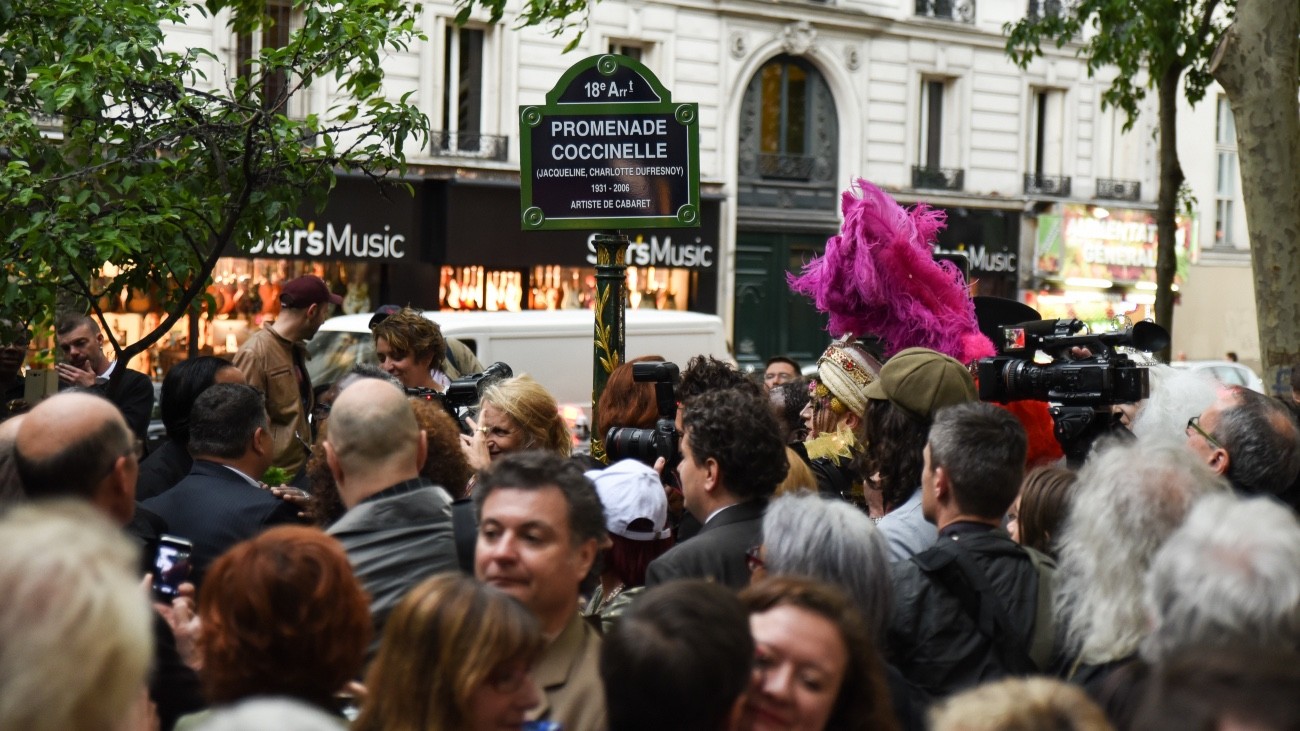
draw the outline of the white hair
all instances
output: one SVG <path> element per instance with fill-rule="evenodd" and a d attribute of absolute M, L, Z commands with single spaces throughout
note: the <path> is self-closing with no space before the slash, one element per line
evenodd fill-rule
<path fill-rule="evenodd" d="M 1097 449 L 1080 472 L 1070 512 L 1060 539 L 1055 610 L 1066 627 L 1066 647 L 1084 664 L 1100 664 L 1134 654 L 1147 627 L 1143 601 L 1143 581 L 1153 555 L 1181 523 L 1197 499 L 1208 494 L 1229 492 L 1228 483 L 1189 455 L 1184 445 L 1167 443 L 1152 445 L 1110 442 Z"/>
<path fill-rule="evenodd" d="M 840 587 L 861 611 L 875 641 L 882 644 L 892 605 L 892 594 L 887 545 L 883 535 L 862 511 L 842 500 L 826 499 L 813 492 L 801 491 L 784 495 L 771 501 L 765 512 L 762 527 L 767 571 L 775 575 L 797 575 L 815 579 Z"/>
<path fill-rule="evenodd" d="M 1157 552 L 1146 580 L 1146 606 L 1155 626 L 1142 642 L 1142 657 L 1152 663 L 1165 660 L 1178 650 L 1193 646 L 1223 646 L 1235 648 L 1282 648 L 1292 652 L 1300 651 L 1300 525 L 1289 509 L 1269 498 L 1242 499 L 1225 495 L 1212 495 L 1197 503 L 1184 523 Z"/>
<path fill-rule="evenodd" d="M 79 501 L 49 501 L 13 507 L 0 521 L 0 625 L 0 728 L 28 731 L 101 731 L 118 726 L 144 687 L 152 654 L 151 609 L 138 581 L 138 553 L 127 538 L 99 512 Z"/>
<path fill-rule="evenodd" d="M 213 712 L 202 724 L 197 727 L 197 731 L 341 731 L 340 720 L 314 707 L 298 701 L 286 698 L 253 698 Z"/>
<path fill-rule="evenodd" d="M 1147 442 L 1165 440 L 1185 441 L 1186 426 L 1189 419 L 1200 414 L 1215 403 L 1220 385 L 1209 376 L 1201 372 L 1179 369 L 1166 365 L 1155 365 L 1148 368 L 1151 397 L 1141 402 L 1132 426 L 1133 433 L 1140 441 Z"/>

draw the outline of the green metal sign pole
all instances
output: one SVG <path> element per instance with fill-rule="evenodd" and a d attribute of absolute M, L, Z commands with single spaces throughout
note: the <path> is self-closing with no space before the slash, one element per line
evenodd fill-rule
<path fill-rule="evenodd" d="M 596 234 L 594 241 L 596 249 L 596 281 L 597 285 L 594 334 L 592 416 L 593 430 L 600 424 L 598 404 L 612 370 L 625 361 L 625 322 L 626 255 L 629 242 L 627 237 L 616 231 L 612 234 L 604 233 Z M 593 433 L 591 440 L 591 455 L 602 462 L 607 461 L 604 443 L 604 434 Z"/>
<path fill-rule="evenodd" d="M 568 69 L 545 98 L 545 104 L 520 106 L 521 227 L 525 231 L 564 230 L 614 230 L 595 236 L 597 283 L 594 332 L 592 425 L 599 425 L 598 402 L 612 371 L 625 360 L 625 279 L 628 238 L 617 231 L 629 228 L 692 228 L 700 226 L 698 104 L 673 102 L 671 94 L 645 65 L 623 55 L 603 54 L 586 58 Z M 592 433 L 591 454 L 605 462 L 604 434 Z"/>

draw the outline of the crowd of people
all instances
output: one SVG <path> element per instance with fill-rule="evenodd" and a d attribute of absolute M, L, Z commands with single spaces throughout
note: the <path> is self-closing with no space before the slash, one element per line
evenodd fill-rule
<path fill-rule="evenodd" d="M 200 357 L 176 366 L 162 385 L 162 410 L 170 442 L 143 459 L 125 410 L 90 387 L 57 394 L 0 426 L 0 728 L 60 731 L 339 729 L 383 731 L 527 728 L 536 731 L 915 729 L 976 730 L 1298 728 L 1300 720 L 1300 530 L 1292 500 L 1300 468 L 1300 428 L 1287 405 L 1263 395 L 1152 369 L 1153 397 L 1129 409 L 1127 430 L 1097 440 L 1082 466 L 1069 466 L 1031 411 L 981 402 L 968 365 L 928 348 L 905 348 L 887 358 L 868 342 L 836 340 L 808 380 L 791 358 L 772 359 L 760 380 L 710 356 L 693 358 L 680 373 L 673 455 L 603 464 L 575 446 L 546 386 L 522 374 L 487 385 L 475 414 L 460 421 L 441 408 L 450 344 L 419 313 L 393 307 L 372 325 L 379 363 L 359 366 L 320 394 L 306 378 L 300 345 L 322 321 L 334 296 L 318 281 L 286 285 L 286 315 L 232 362 Z M 616 368 L 599 403 L 597 439 L 613 428 L 653 428 L 661 418 L 652 384 L 632 380 L 629 363 Z M 192 569 L 173 596 L 156 595 L 155 547 L 163 535 L 184 539 Z M 272 466 L 285 471 L 285 484 L 266 486 Z"/>

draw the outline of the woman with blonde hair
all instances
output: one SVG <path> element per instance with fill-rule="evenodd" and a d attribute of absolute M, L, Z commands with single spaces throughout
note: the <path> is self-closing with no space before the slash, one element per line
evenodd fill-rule
<path fill-rule="evenodd" d="M 410 591 L 388 619 L 380 651 L 366 679 L 368 695 L 352 731 L 458 731 L 485 728 L 521 728 L 526 713 L 540 703 L 540 694 L 529 671 L 545 645 L 535 616 L 517 601 L 498 590 L 457 573 L 446 573 L 430 578 Z"/>
<path fill-rule="evenodd" d="M 486 469 L 493 461 L 506 454 L 531 449 L 541 449 L 567 457 L 571 455 L 572 439 L 554 398 L 541 384 L 525 374 L 498 382 L 486 388 L 480 400 L 480 410 L 477 420 L 468 420 L 473 431 L 472 436 L 462 436 L 462 444 L 471 466 L 476 470 Z"/>

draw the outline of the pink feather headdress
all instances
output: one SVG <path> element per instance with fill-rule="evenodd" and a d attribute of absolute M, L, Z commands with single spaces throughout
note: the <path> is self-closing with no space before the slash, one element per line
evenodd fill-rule
<path fill-rule="evenodd" d="M 827 239 L 825 254 L 806 263 L 801 275 L 787 274 L 791 290 L 813 297 L 816 308 L 829 316 L 828 329 L 833 336 L 874 334 L 882 340 L 886 358 L 907 347 L 927 347 L 965 363 L 996 353 L 992 343 L 979 331 L 974 306 L 958 269 L 950 262 L 933 260 L 933 241 L 945 224 L 946 214 L 920 203 L 908 212 L 887 194 L 866 180 L 858 179 L 853 187 L 842 194 L 843 223 L 840 234 Z"/>

